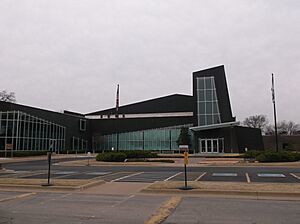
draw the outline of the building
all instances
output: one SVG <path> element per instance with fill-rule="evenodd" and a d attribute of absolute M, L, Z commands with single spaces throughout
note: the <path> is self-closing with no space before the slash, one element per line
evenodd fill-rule
<path fill-rule="evenodd" d="M 260 129 L 251 128 L 239 126 L 232 114 L 225 74 L 224 65 L 193 73 L 193 96 L 176 94 L 152 99 L 119 107 L 118 112 L 113 108 L 85 114 L 80 114 L 66 111 L 59 113 L 11 103 L 0 102 L 0 150 L 5 150 L 8 144 L 12 145 L 13 150 L 46 150 L 51 142 L 54 142 L 54 150 L 58 152 L 69 150 L 84 150 L 91 149 L 96 151 L 117 149 L 122 150 L 152 150 L 165 151 L 178 150 L 177 141 L 182 127 L 189 127 L 192 138 L 192 148 L 195 153 L 240 153 L 247 149 L 261 150 L 264 148 Z"/>

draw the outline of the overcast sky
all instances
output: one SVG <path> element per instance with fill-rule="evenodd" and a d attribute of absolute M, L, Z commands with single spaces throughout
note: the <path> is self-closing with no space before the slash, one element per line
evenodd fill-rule
<path fill-rule="evenodd" d="M 65 109 L 85 113 L 115 106 L 116 84 L 120 83 L 120 105 L 176 93 L 192 94 L 192 72 L 223 64 L 225 68 L 233 113 L 239 121 L 250 115 L 265 114 L 273 121 L 273 110 L 271 98 L 271 72 L 276 75 L 276 97 L 278 112 L 278 120 L 293 120 L 300 124 L 300 0 L 266 0 L 262 1 L 230 0 L 211 1 L 189 0 L 32 0 L 0 0 L 0 90 L 15 91 L 18 103 L 57 111 Z"/>

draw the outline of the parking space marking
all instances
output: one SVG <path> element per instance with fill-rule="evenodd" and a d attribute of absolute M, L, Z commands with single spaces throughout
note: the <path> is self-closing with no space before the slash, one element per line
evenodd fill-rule
<path fill-rule="evenodd" d="M 247 180 L 247 183 L 251 183 L 251 181 L 248 173 L 246 171 L 245 175 Z"/>
<path fill-rule="evenodd" d="M 198 177 L 194 180 L 197 181 L 198 181 L 207 173 L 205 172 L 203 173 Z"/>
<path fill-rule="evenodd" d="M 212 176 L 219 177 L 237 177 L 237 173 L 213 173 Z"/>
<path fill-rule="evenodd" d="M 36 172 L 34 173 L 28 173 L 22 174 L 17 176 L 17 178 L 26 178 L 31 179 L 29 177 L 40 175 L 46 174 L 43 172 Z"/>
<path fill-rule="evenodd" d="M 300 177 L 293 173 L 290 173 L 290 175 L 294 177 L 299 180 L 300 180 Z"/>
<path fill-rule="evenodd" d="M 140 172 L 138 173 L 132 173 L 134 174 L 124 176 L 110 181 L 110 182 L 114 182 L 125 179 L 131 177 L 139 175 L 145 172 Z"/>
<path fill-rule="evenodd" d="M 57 171 L 59 172 L 55 172 L 52 174 L 63 175 L 67 175 L 76 173 L 77 172 L 69 171 Z"/>
<path fill-rule="evenodd" d="M 1 199 L 0 202 L 3 202 L 12 200 L 19 199 L 31 196 L 37 194 L 33 192 L 31 193 L 27 193 L 19 195 L 18 195 L 11 197 Z"/>
<path fill-rule="evenodd" d="M 183 172 L 179 172 L 165 179 L 164 181 L 168 181 L 173 178 L 181 174 Z"/>
<path fill-rule="evenodd" d="M 68 179 L 68 177 L 71 177 L 76 176 L 81 174 L 77 172 L 68 172 L 70 173 L 66 172 L 66 174 L 61 174 L 58 176 L 52 178 L 59 179 Z M 55 174 L 56 173 L 52 174 L 55 175 Z M 63 173 L 65 172 L 60 172 Z"/>
<path fill-rule="evenodd" d="M 112 173 L 110 172 L 88 172 L 84 174 L 88 175 L 102 176 Z"/>
<path fill-rule="evenodd" d="M 258 173 L 257 176 L 260 177 L 271 177 L 280 178 L 284 178 L 287 177 L 283 174 L 277 174 L 271 173 L 273 174 L 267 173 Z"/>

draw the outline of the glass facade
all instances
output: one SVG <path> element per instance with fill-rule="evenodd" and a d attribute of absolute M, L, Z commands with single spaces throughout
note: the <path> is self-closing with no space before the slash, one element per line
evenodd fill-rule
<path fill-rule="evenodd" d="M 12 150 L 48 150 L 51 142 L 53 145 L 53 151 L 57 152 L 61 151 L 65 149 L 65 137 L 66 131 L 65 127 L 31 115 L 25 113 L 20 111 L 9 111 L 5 112 L 0 112 L 0 150 L 5 150 L 12 147 Z"/>
<path fill-rule="evenodd" d="M 71 149 L 73 151 L 87 151 L 88 149 L 88 141 L 84 139 L 73 136 L 72 138 Z"/>
<path fill-rule="evenodd" d="M 199 153 L 223 153 L 224 151 L 224 138 L 205 139 L 203 139 L 199 138 L 198 140 L 199 142 Z"/>
<path fill-rule="evenodd" d="M 117 149 L 117 139 L 119 139 L 119 150 L 156 150 L 160 151 L 165 150 L 178 150 L 178 146 L 176 142 L 180 133 L 182 127 L 190 127 L 193 125 L 189 124 L 187 125 L 179 126 L 162 128 L 158 129 L 152 129 L 140 131 L 115 134 L 100 136 L 93 136 L 93 147 L 96 151 L 105 150 L 111 150 L 112 148 Z"/>
<path fill-rule="evenodd" d="M 219 111 L 218 102 L 215 85 L 214 77 L 212 76 L 210 77 L 198 77 L 197 80 L 197 110 L 198 126 L 202 126 L 216 124 L 221 123 L 220 115 Z"/>

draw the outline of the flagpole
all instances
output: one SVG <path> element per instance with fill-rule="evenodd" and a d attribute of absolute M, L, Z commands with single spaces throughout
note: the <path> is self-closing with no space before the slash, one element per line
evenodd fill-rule
<path fill-rule="evenodd" d="M 275 130 L 276 148 L 276 152 L 278 152 L 278 139 L 277 124 L 276 111 L 275 96 L 275 91 L 274 80 L 274 76 L 272 72 L 272 97 L 273 104 L 274 114 Z"/>
<path fill-rule="evenodd" d="M 117 86 L 116 102 L 116 131 L 117 137 L 116 135 L 117 139 L 116 150 L 119 151 L 119 136 L 118 123 L 119 113 L 118 115 L 119 109 L 119 83 Z"/>

